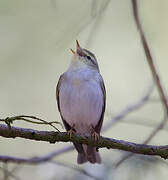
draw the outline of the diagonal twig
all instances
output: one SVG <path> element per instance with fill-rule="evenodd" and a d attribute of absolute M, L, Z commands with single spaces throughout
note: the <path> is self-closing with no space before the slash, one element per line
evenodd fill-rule
<path fill-rule="evenodd" d="M 112 120 L 108 122 L 105 126 L 104 125 L 102 130 L 105 131 L 107 130 L 117 122 L 122 119 L 127 115 L 132 112 L 142 107 L 148 100 L 154 88 L 154 84 L 152 81 L 152 83 L 148 88 L 146 92 L 143 96 L 138 99 L 138 101 L 134 103 L 127 106 L 125 106 L 127 107 L 123 109 L 125 110 L 123 110 L 113 118 L 112 119 Z"/>
<path fill-rule="evenodd" d="M 1 170 L 8 175 L 7 178 L 10 177 L 11 177 L 16 180 L 22 180 L 20 178 L 13 173 L 9 171 L 5 168 L 0 167 L 0 171 Z"/>
<path fill-rule="evenodd" d="M 144 144 L 148 144 L 160 130 L 163 129 L 164 126 L 167 121 L 167 116 L 165 115 L 163 119 L 159 124 L 151 133 L 148 137 L 143 143 Z M 129 153 L 122 158 L 122 159 L 118 161 L 115 165 L 116 168 L 120 166 L 123 162 L 134 155 L 133 153 Z"/>
<path fill-rule="evenodd" d="M 61 166 L 63 166 L 65 168 L 69 168 L 82 174 L 96 180 L 101 180 L 101 179 L 95 176 L 94 176 L 85 170 L 86 169 L 79 168 L 79 166 L 75 166 L 70 164 L 66 164 L 61 162 L 62 163 L 55 161 L 50 161 L 50 163 L 55 164 Z"/>
<path fill-rule="evenodd" d="M 46 155 L 38 157 L 26 158 L 17 157 L 9 156 L 0 156 L 0 161 L 2 160 L 4 162 L 8 162 L 19 163 L 17 164 L 21 163 L 24 164 L 22 163 L 33 164 L 38 164 L 49 161 L 55 157 L 56 156 L 60 154 L 61 154 L 71 151 L 73 148 L 73 146 L 68 146 L 66 147 L 65 147 L 56 151 L 50 153 Z"/>
<path fill-rule="evenodd" d="M 151 70 L 153 78 L 157 87 L 160 97 L 162 103 L 164 107 L 165 113 L 163 120 L 161 121 L 157 127 L 153 130 L 149 136 L 143 143 L 145 144 L 149 143 L 154 136 L 162 129 L 167 122 L 168 110 L 168 104 L 167 100 L 166 95 L 163 89 L 163 85 L 161 83 L 160 78 L 157 71 L 153 61 L 152 55 L 150 51 L 150 49 L 147 42 L 145 35 L 140 22 L 138 10 L 137 0 L 132 0 L 132 4 L 133 14 L 134 19 L 141 38 L 141 41 L 143 46 L 147 61 Z M 118 162 L 116 163 L 116 167 L 117 167 L 126 160 L 132 156 L 133 156 L 133 153 L 130 153 L 125 156 Z"/>
<path fill-rule="evenodd" d="M 148 63 L 151 71 L 152 73 L 153 78 L 156 84 L 160 97 L 160 98 L 165 109 L 167 114 L 168 114 L 168 105 L 165 93 L 163 89 L 163 85 L 161 83 L 160 78 L 157 71 L 153 61 L 153 58 L 149 47 L 143 30 L 140 22 L 138 8 L 137 4 L 137 0 L 132 0 L 132 3 L 133 15 L 136 25 L 140 35 L 141 40 L 146 57 Z"/>

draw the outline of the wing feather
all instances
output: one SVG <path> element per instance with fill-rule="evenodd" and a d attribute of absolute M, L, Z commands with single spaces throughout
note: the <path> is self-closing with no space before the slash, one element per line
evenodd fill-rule
<path fill-rule="evenodd" d="M 59 111 L 64 125 L 67 131 L 71 129 L 71 126 L 67 123 L 65 119 L 63 119 L 63 118 L 60 107 L 60 101 L 59 94 L 61 83 L 63 80 L 63 78 L 64 74 L 62 74 L 59 79 L 56 87 L 56 97 L 58 108 Z"/>
<path fill-rule="evenodd" d="M 64 75 L 63 73 L 60 77 L 56 87 L 56 96 L 58 108 L 59 111 L 64 125 L 67 131 L 69 131 L 72 127 L 65 121 L 67 120 L 64 120 L 62 115 L 61 112 L 60 105 L 59 92 L 61 83 L 63 79 L 63 75 Z M 73 143 L 75 147 L 78 152 L 79 153 L 83 153 L 84 154 L 83 146 L 81 144 Z"/>
<path fill-rule="evenodd" d="M 102 108 L 102 111 L 100 119 L 98 123 L 95 128 L 95 130 L 99 135 L 100 133 L 100 131 L 103 123 L 104 115 L 106 104 L 106 91 L 103 79 L 100 81 L 100 86 L 102 90 L 104 101 Z"/>
<path fill-rule="evenodd" d="M 61 113 L 60 108 L 60 104 L 59 93 L 61 82 L 63 79 L 63 74 L 62 74 L 59 79 L 56 87 L 56 98 L 59 112 Z"/>

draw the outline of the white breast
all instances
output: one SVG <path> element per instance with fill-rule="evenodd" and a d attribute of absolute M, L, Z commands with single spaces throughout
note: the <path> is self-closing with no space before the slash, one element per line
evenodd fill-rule
<path fill-rule="evenodd" d="M 60 95 L 59 93 L 60 107 L 61 113 L 64 119 L 70 126 L 74 126 L 75 130 L 79 133 L 84 134 L 86 135 L 91 133 L 92 127 L 92 126 L 95 127 L 100 119 L 102 111 L 103 105 L 103 93 L 100 84 L 101 77 L 99 73 L 95 71 L 92 72 L 84 70 L 85 71 L 77 70 L 79 71 L 67 72 L 64 75 L 64 77 L 60 87 Z"/>

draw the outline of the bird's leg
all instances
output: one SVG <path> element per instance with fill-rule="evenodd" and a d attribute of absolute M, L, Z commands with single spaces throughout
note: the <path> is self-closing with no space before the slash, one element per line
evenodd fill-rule
<path fill-rule="evenodd" d="M 92 126 L 91 125 L 92 129 L 92 137 L 94 138 L 94 142 L 97 142 L 95 141 L 99 140 L 100 136 L 95 130 L 96 129 Z"/>
<path fill-rule="evenodd" d="M 70 130 L 67 131 L 68 136 L 69 134 L 69 136 L 71 140 L 72 134 L 76 133 L 75 132 L 74 128 L 75 126 L 75 124 L 73 124 Z"/>

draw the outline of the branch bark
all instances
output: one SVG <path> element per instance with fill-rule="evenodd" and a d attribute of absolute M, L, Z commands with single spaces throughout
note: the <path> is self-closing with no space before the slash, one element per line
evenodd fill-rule
<path fill-rule="evenodd" d="M 165 159 L 168 159 L 168 145 L 162 146 L 147 145 L 143 144 L 138 144 L 126 141 L 113 139 L 104 137 L 100 137 L 98 141 L 95 142 L 92 137 L 85 136 L 85 137 L 75 134 L 70 138 L 68 134 L 65 132 L 44 131 L 40 131 L 36 130 L 23 128 L 13 127 L 9 130 L 8 126 L 6 125 L 1 124 L 0 127 L 1 131 L 0 132 L 0 136 L 2 136 L 8 138 L 14 138 L 18 137 L 32 140 L 50 142 L 50 143 L 63 142 L 73 142 L 82 144 L 86 144 L 92 146 L 97 147 L 97 149 L 102 148 L 113 149 L 117 149 L 145 155 L 154 155 L 159 156 Z M 0 161 L 7 162 L 9 158 L 5 158 L 5 155 L 3 160 L 1 157 Z"/>

